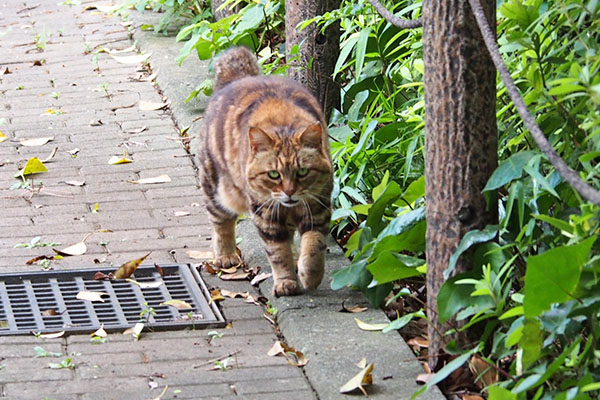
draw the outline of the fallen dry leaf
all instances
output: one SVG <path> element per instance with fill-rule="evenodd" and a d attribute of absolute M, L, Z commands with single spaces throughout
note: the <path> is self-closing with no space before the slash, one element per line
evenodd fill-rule
<path fill-rule="evenodd" d="M 41 160 L 43 164 L 44 163 L 51 162 L 51 161 L 57 153 L 57 152 L 59 148 L 58 146 L 55 146 L 53 150 L 50 154 L 50 155 L 45 158 L 46 159 Z"/>
<path fill-rule="evenodd" d="M 134 46 L 130 46 L 130 47 L 123 49 L 113 49 L 101 47 L 98 48 L 98 52 L 104 52 L 111 55 L 131 52 L 135 52 L 136 51 L 136 47 Z"/>
<path fill-rule="evenodd" d="M 247 280 L 251 273 L 247 272 L 236 272 L 238 273 L 230 274 L 223 274 L 219 275 L 220 279 L 228 281 L 233 280 Z"/>
<path fill-rule="evenodd" d="M 142 257 L 125 263 L 121 265 L 119 269 L 115 273 L 115 279 L 122 279 L 129 278 L 135 271 L 139 266 L 151 253 L 150 251 L 149 253 Z"/>
<path fill-rule="evenodd" d="M 287 359 L 288 363 L 294 366 L 301 367 L 305 366 L 308 362 L 308 359 L 305 358 L 303 353 L 294 349 L 294 348 L 278 340 L 276 341 L 266 355 L 273 356 L 277 356 L 282 355 Z"/>
<path fill-rule="evenodd" d="M 52 260 L 54 259 L 54 255 L 49 256 L 45 255 L 40 255 L 42 256 L 37 256 L 27 261 L 26 262 L 27 265 L 30 265 L 38 261 L 43 260 Z"/>
<path fill-rule="evenodd" d="M 61 250 L 55 249 L 53 247 L 53 251 L 63 256 L 76 256 L 85 254 L 87 251 L 87 247 L 85 243 L 84 242 L 80 242 L 78 243 Z"/>
<path fill-rule="evenodd" d="M 220 290 L 222 295 L 231 298 L 237 298 L 235 297 L 248 298 L 246 297 L 250 294 L 247 292 L 235 292 L 224 289 L 222 289 Z"/>
<path fill-rule="evenodd" d="M 340 312 L 351 313 L 359 313 L 368 310 L 368 307 L 364 306 L 355 305 L 350 307 L 346 307 L 344 303 L 342 303 L 342 308 L 340 311 Z"/>
<path fill-rule="evenodd" d="M 59 331 L 61 332 L 57 332 L 42 334 L 40 334 L 39 337 L 46 339 L 51 339 L 60 338 L 65 335 L 65 331 Z"/>
<path fill-rule="evenodd" d="M 55 139 L 53 138 L 55 137 L 39 137 L 41 138 L 24 139 L 20 139 L 19 143 L 23 146 L 31 147 L 36 146 L 41 146 Z"/>
<path fill-rule="evenodd" d="M 101 324 L 101 327 L 97 330 L 89 335 L 93 337 L 96 336 L 103 338 L 107 337 L 108 335 L 106 331 L 104 329 L 104 324 Z"/>
<path fill-rule="evenodd" d="M 186 254 L 191 258 L 193 259 L 204 260 L 212 260 L 214 257 L 214 253 L 211 251 L 206 251 L 188 250 Z"/>
<path fill-rule="evenodd" d="M 475 384 L 481 389 L 493 385 L 497 383 L 499 378 L 498 371 L 491 366 L 486 362 L 478 355 L 474 355 L 469 362 L 469 368 L 475 378 L 476 376 Z"/>
<path fill-rule="evenodd" d="M 368 395 L 363 385 L 368 385 L 372 384 L 373 379 L 371 373 L 374 367 L 374 363 L 371 363 L 366 366 L 356 375 L 340 388 L 340 393 L 348 393 L 353 391 L 357 389 L 361 391 L 365 396 L 369 396 Z"/>
<path fill-rule="evenodd" d="M 5 135 L 1 130 L 0 133 L 0 143 L 8 139 L 7 135 L 6 137 Z"/>
<path fill-rule="evenodd" d="M 219 289 L 215 289 L 210 292 L 211 296 L 210 301 L 209 299 L 209 304 L 212 302 L 225 300 L 225 297 L 224 297 Z"/>
<path fill-rule="evenodd" d="M 68 153 L 72 155 L 70 156 L 76 156 L 80 151 L 80 149 L 79 148 L 75 148 L 71 150 L 68 150 Z"/>
<path fill-rule="evenodd" d="M 227 268 L 221 268 L 220 267 L 219 272 L 226 274 L 233 274 L 237 272 L 239 268 L 239 266 L 238 265 Z"/>
<path fill-rule="evenodd" d="M 103 295 L 107 295 L 109 294 L 104 292 L 90 291 L 79 291 L 77 294 L 76 298 L 80 300 L 97 301 L 103 302 L 105 301 L 102 297 Z"/>
<path fill-rule="evenodd" d="M 363 357 L 359 362 L 355 364 L 358 368 L 363 369 L 367 366 L 367 359 Z"/>
<path fill-rule="evenodd" d="M 164 277 L 165 273 L 164 269 L 157 264 L 155 262 L 154 265 L 155 268 L 159 273 L 161 277 Z"/>
<path fill-rule="evenodd" d="M 123 131 L 124 133 L 133 134 L 137 134 L 142 132 L 148 129 L 147 128 L 146 126 L 145 126 L 143 126 L 139 128 L 134 128 L 127 130 Z"/>
<path fill-rule="evenodd" d="M 115 279 L 114 274 L 112 273 L 110 273 L 107 275 L 99 271 L 94 275 L 93 279 L 96 280 L 104 280 L 106 279 L 111 280 Z"/>
<path fill-rule="evenodd" d="M 192 305 L 182 300 L 173 299 L 160 303 L 160 305 L 166 305 L 174 307 L 178 309 L 192 309 L 193 307 Z"/>
<path fill-rule="evenodd" d="M 108 164 L 113 165 L 115 165 L 127 163 L 132 163 L 133 159 L 127 157 L 127 151 L 124 151 L 123 156 L 114 156 L 109 159 Z"/>
<path fill-rule="evenodd" d="M 155 80 L 157 76 L 158 72 L 158 69 L 150 75 L 142 77 L 141 76 L 138 80 L 142 82 L 150 82 Z"/>
<path fill-rule="evenodd" d="M 0 72 L 0 75 L 4 75 L 13 73 L 9 70 L 9 68 L 8 67 L 4 67 L 6 68 Z"/>
<path fill-rule="evenodd" d="M 85 181 L 69 180 L 71 181 L 66 181 L 62 182 L 64 183 L 71 186 L 75 186 L 79 187 L 85 185 Z"/>
<path fill-rule="evenodd" d="M 144 328 L 144 323 L 142 322 L 137 322 L 134 327 L 126 329 L 122 334 L 124 335 L 131 334 L 137 340 L 138 340 Z"/>
<path fill-rule="evenodd" d="M 406 344 L 419 347 L 424 348 L 428 348 L 428 340 L 423 338 L 417 337 L 413 338 L 412 338 L 406 342 L 408 343 Z"/>
<path fill-rule="evenodd" d="M 148 288 L 156 288 L 162 285 L 163 281 L 142 282 L 139 282 L 133 279 L 127 278 L 126 277 L 126 281 L 136 285 L 143 289 Z"/>
<path fill-rule="evenodd" d="M 128 183 L 139 184 L 151 184 L 166 183 L 171 182 L 171 178 L 168 175 L 164 174 L 159 176 L 150 178 L 145 178 L 133 181 L 127 181 Z"/>
<path fill-rule="evenodd" d="M 149 54 L 143 54 L 128 56 L 117 56 L 110 54 L 111 57 L 117 62 L 123 64 L 138 64 L 146 61 L 150 57 L 152 53 L 147 53 Z"/>
<path fill-rule="evenodd" d="M 384 329 L 384 328 L 390 324 L 387 323 L 380 323 L 374 324 L 366 323 L 357 318 L 354 318 L 358 326 L 361 330 L 370 331 L 380 331 Z"/>
<path fill-rule="evenodd" d="M 174 216 L 178 217 L 187 216 L 191 215 L 191 212 L 185 211 L 174 211 Z"/>
<path fill-rule="evenodd" d="M 41 314 L 43 316 L 54 316 L 61 315 L 53 309 L 46 309 L 48 310 L 44 310 Z"/>
<path fill-rule="evenodd" d="M 251 281 L 250 284 L 254 286 L 258 285 L 261 282 L 267 279 L 272 276 L 272 273 L 270 273 L 262 272 L 254 277 Z"/>
<path fill-rule="evenodd" d="M 473 395 L 465 394 L 467 395 L 463 395 L 462 400 L 486 400 L 481 396 L 477 395 Z"/>
<path fill-rule="evenodd" d="M 152 102 L 141 100 L 140 99 L 139 105 L 139 109 L 143 111 L 152 111 L 159 110 L 168 106 L 168 103 L 164 102 L 165 103 Z"/>
<path fill-rule="evenodd" d="M 423 373 L 417 375 L 416 382 L 419 384 L 425 384 L 436 374 L 430 373 Z"/>

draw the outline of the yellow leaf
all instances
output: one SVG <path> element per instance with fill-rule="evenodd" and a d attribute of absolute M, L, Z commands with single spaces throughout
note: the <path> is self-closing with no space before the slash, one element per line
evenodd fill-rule
<path fill-rule="evenodd" d="M 76 298 L 80 300 L 97 301 L 103 302 L 105 301 L 102 297 L 103 295 L 107 295 L 109 294 L 104 292 L 88 291 L 80 291 L 79 293 L 78 291 Z"/>
<path fill-rule="evenodd" d="M 174 307 L 178 309 L 191 309 L 194 307 L 185 301 L 173 299 L 160 303 L 160 305 L 166 305 Z"/>
<path fill-rule="evenodd" d="M 132 159 L 128 158 L 127 157 L 127 153 L 125 150 L 122 157 L 118 156 L 114 156 L 109 159 L 108 163 L 111 165 L 115 165 L 127 163 L 132 163 L 133 161 Z"/>
<path fill-rule="evenodd" d="M 164 174 L 159 176 L 150 178 L 145 178 L 133 181 L 127 181 L 128 183 L 141 184 L 149 184 L 166 183 L 171 182 L 171 178 L 168 175 Z"/>
<path fill-rule="evenodd" d="M 48 171 L 43 163 L 36 157 L 31 157 L 27 162 L 24 168 L 20 172 L 15 175 L 15 177 L 19 177 Z"/>
<path fill-rule="evenodd" d="M 358 326 L 361 330 L 370 331 L 380 331 L 384 329 L 385 327 L 389 325 L 389 323 L 384 323 L 372 324 L 366 323 L 357 318 L 354 318 Z"/>
<path fill-rule="evenodd" d="M 140 258 L 135 260 L 129 261 L 121 265 L 119 269 L 114 274 L 116 279 L 125 279 L 130 277 L 135 271 L 138 267 L 151 253 L 151 252 Z"/>
<path fill-rule="evenodd" d="M 209 305 L 212 302 L 225 300 L 219 289 L 215 289 L 210 292 L 211 293 L 211 297 L 209 301 Z"/>
<path fill-rule="evenodd" d="M 372 384 L 372 377 L 371 373 L 374 367 L 374 363 L 370 363 L 365 367 L 355 376 L 340 388 L 340 393 L 346 393 L 351 392 L 358 389 L 367 397 L 367 393 L 363 386 Z"/>
<path fill-rule="evenodd" d="M 20 139 L 20 144 L 23 146 L 31 147 L 32 146 L 41 146 L 55 139 L 53 138 L 55 137 L 39 137 L 41 138 L 24 139 Z"/>
<path fill-rule="evenodd" d="M 2 131 L 0 131 L 0 143 L 8 139 Z"/>

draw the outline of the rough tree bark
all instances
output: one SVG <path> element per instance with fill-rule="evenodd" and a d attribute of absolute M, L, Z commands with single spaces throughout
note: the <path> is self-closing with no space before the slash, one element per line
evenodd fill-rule
<path fill-rule="evenodd" d="M 291 48 L 295 45 L 299 45 L 299 60 L 290 62 L 291 66 L 288 70 L 288 76 L 302 84 L 310 90 L 320 102 L 328 119 L 333 108 L 339 106 L 340 99 L 339 88 L 331 77 L 339 54 L 339 40 L 340 36 L 339 23 L 334 24 L 327 28 L 323 35 L 314 23 L 300 31 L 297 27 L 299 23 L 339 7 L 341 0 L 287 0 L 285 5 L 286 17 L 286 54 L 290 57 Z"/>
<path fill-rule="evenodd" d="M 424 78 L 426 109 L 426 147 L 427 235 L 427 272 L 428 316 L 432 323 L 429 328 L 429 363 L 433 368 L 437 362 L 437 355 L 445 343 L 440 333 L 445 331 L 450 325 L 440 325 L 437 318 L 437 294 L 444 281 L 443 273 L 464 234 L 470 230 L 484 227 L 497 221 L 497 208 L 494 203 L 488 211 L 482 190 L 497 165 L 497 140 L 495 110 L 496 98 L 496 71 L 488 53 L 467 0 L 423 0 L 423 35 L 425 74 Z M 487 20 L 495 27 L 495 0 L 483 0 Z M 460 257 L 455 273 L 469 269 L 468 258 Z"/>

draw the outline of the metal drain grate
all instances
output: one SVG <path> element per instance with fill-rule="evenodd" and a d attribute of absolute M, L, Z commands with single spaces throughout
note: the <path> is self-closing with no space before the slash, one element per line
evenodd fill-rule
<path fill-rule="evenodd" d="M 142 287 L 124 280 L 93 280 L 94 275 L 98 272 L 109 274 L 114 269 L 91 269 L 27 273 L 0 274 L 0 335 L 28 334 L 33 331 L 40 332 L 66 331 L 71 332 L 91 332 L 104 324 L 105 330 L 117 330 L 129 328 L 139 322 L 143 311 L 153 308 L 154 312 L 145 312 L 144 319 L 149 315 L 146 326 L 155 329 L 181 329 L 192 326 L 196 328 L 224 327 L 226 322 L 214 303 L 209 304 L 210 295 L 197 270 L 184 264 L 161 265 L 164 272 L 162 277 L 154 266 L 140 266 L 131 278 L 141 283 L 162 282 L 158 287 Z M 104 302 L 81 300 L 75 298 L 80 291 L 94 291 L 105 292 L 109 296 L 103 296 Z M 161 303 L 170 300 L 180 300 L 192 305 L 191 309 L 178 309 Z M 57 315 L 44 315 L 46 310 L 54 310 Z"/>

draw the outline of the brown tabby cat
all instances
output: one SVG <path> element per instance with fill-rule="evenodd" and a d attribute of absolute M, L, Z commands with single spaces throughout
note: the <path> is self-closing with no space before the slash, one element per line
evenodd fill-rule
<path fill-rule="evenodd" d="M 333 178 L 326 125 L 317 100 L 305 89 L 295 82 L 282 77 L 260 76 L 256 58 L 247 48 L 235 47 L 222 54 L 215 62 L 216 77 L 215 90 L 205 114 L 199 153 L 201 184 L 214 233 L 214 246 L 217 266 L 228 267 L 241 261 L 236 253 L 235 228 L 238 215 L 249 212 L 263 241 L 273 272 L 275 296 L 292 295 L 300 293 L 292 249 L 294 232 L 297 227 L 301 235 L 301 245 L 298 263 L 298 274 L 300 282 L 305 289 L 315 289 L 321 281 L 324 271 L 325 241 L 330 221 L 330 200 Z"/>

